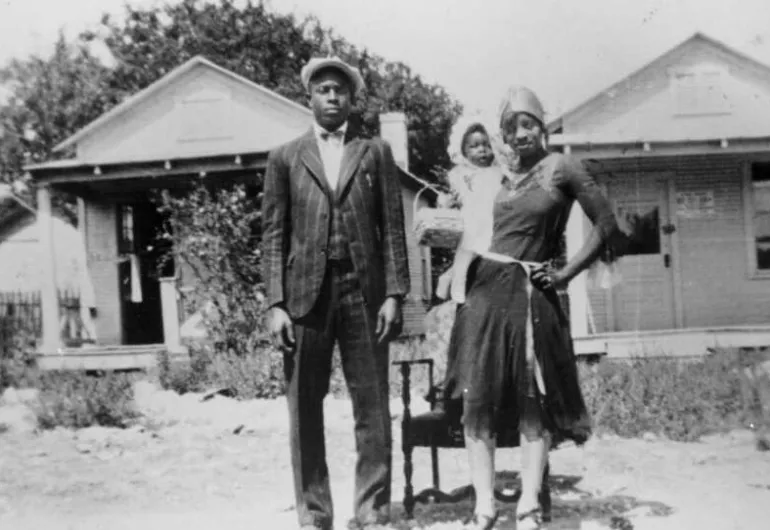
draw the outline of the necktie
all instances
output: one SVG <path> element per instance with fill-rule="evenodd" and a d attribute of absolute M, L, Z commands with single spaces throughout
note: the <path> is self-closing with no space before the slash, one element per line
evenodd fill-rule
<path fill-rule="evenodd" d="M 336 141 L 342 139 L 344 133 L 340 130 L 338 130 L 331 132 L 325 130 L 320 133 L 321 140 L 328 141 L 330 138 Z"/>

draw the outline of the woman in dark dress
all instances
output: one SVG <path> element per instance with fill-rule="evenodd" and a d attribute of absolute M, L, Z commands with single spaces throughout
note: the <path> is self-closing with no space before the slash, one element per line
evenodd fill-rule
<path fill-rule="evenodd" d="M 543 109 L 535 94 L 523 87 L 515 87 L 509 90 L 500 108 L 501 136 L 518 157 L 514 168 L 495 201 L 493 238 L 490 250 L 476 257 L 468 272 L 466 301 L 458 309 L 450 340 L 446 389 L 448 399 L 462 400 L 465 439 L 477 504 L 468 528 L 493 529 L 497 518 L 494 497 L 494 440 L 498 433 L 515 431 L 522 449 L 522 494 L 517 507 L 517 529 L 539 528 L 542 517 L 538 497 L 552 437 L 584 443 L 592 430 L 579 383 L 568 320 L 561 307 L 556 291 L 593 263 L 618 227 L 610 206 L 595 181 L 575 158 L 547 151 Z M 593 224 L 593 229 L 583 246 L 562 269 L 554 269 L 550 263 L 559 256 L 567 219 L 576 200 Z"/>

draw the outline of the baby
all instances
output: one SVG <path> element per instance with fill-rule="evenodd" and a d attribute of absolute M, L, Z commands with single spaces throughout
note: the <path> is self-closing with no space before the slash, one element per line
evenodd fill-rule
<path fill-rule="evenodd" d="M 452 267 L 439 277 L 435 295 L 443 299 L 452 298 L 455 302 L 462 303 L 465 299 L 465 276 L 469 265 L 475 255 L 487 251 L 491 243 L 493 226 L 493 208 L 494 200 L 501 187 L 504 173 L 497 161 L 492 146 L 492 140 L 481 120 L 470 118 L 458 122 L 454 127 L 450 144 L 450 153 L 454 166 L 448 175 L 451 192 L 439 199 L 439 206 L 448 207 L 457 206 L 461 209 L 464 227 L 462 236 L 455 255 Z"/>

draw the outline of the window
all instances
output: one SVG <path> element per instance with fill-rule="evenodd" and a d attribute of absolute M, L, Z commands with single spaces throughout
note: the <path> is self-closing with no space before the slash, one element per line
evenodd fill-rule
<path fill-rule="evenodd" d="M 696 115 L 721 114 L 730 112 L 729 101 L 724 89 L 727 77 L 724 71 L 717 69 L 694 69 L 674 72 L 672 82 L 674 113 L 678 115 Z"/>
<path fill-rule="evenodd" d="M 430 303 L 433 295 L 431 259 L 431 251 L 430 247 L 424 246 L 420 246 L 420 256 L 422 285 L 422 298 L 425 303 Z"/>
<path fill-rule="evenodd" d="M 770 274 L 770 163 L 755 163 L 751 165 L 749 190 L 751 211 L 749 233 L 751 237 L 749 242 L 751 259 L 753 260 L 752 267 L 754 271 Z"/>
<path fill-rule="evenodd" d="M 134 250 L 134 215 L 132 206 L 126 205 L 121 205 L 119 208 L 119 236 L 118 249 L 121 254 L 132 253 Z"/>
<path fill-rule="evenodd" d="M 623 235 L 621 247 L 622 255 L 642 255 L 659 254 L 661 250 L 659 208 L 658 204 L 640 202 L 636 204 L 625 204 L 616 206 L 616 214 L 619 227 Z"/>

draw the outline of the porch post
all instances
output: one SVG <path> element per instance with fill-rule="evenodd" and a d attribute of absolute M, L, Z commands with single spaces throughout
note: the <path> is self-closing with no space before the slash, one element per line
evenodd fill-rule
<path fill-rule="evenodd" d="M 39 235 L 41 275 L 40 291 L 42 322 L 42 341 L 37 349 L 43 354 L 53 354 L 58 352 L 61 344 L 59 326 L 59 304 L 55 263 L 56 263 L 54 244 L 53 223 L 50 190 L 46 185 L 38 185 L 37 190 L 37 222 Z"/>
<path fill-rule="evenodd" d="M 588 335 L 588 315 L 589 307 L 586 275 L 585 270 L 572 280 L 568 286 L 571 333 L 573 337 L 582 337 Z M 586 237 L 587 218 L 579 204 L 575 203 L 572 208 L 566 226 L 566 251 L 568 260 L 572 258 L 584 244 Z"/>
<path fill-rule="evenodd" d="M 165 277 L 160 279 L 162 313 L 162 317 L 164 336 L 164 342 L 169 354 L 178 353 L 182 351 L 181 342 L 179 312 L 177 281 L 177 277 Z"/>

